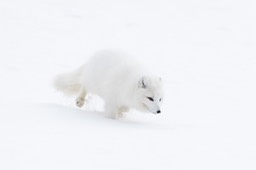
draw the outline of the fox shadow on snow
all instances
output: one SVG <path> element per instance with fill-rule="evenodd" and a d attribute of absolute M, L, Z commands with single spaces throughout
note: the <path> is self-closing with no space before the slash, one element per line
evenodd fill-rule
<path fill-rule="evenodd" d="M 103 111 L 92 111 L 78 108 L 70 106 L 66 106 L 58 104 L 57 104 L 46 103 L 38 105 L 44 110 L 48 110 L 46 112 L 50 113 L 52 116 L 52 113 L 56 119 L 56 117 L 62 119 L 64 118 L 69 120 L 70 121 L 74 120 L 75 121 L 79 120 L 80 121 L 84 121 L 84 123 L 88 123 L 88 121 L 95 123 L 102 123 L 112 125 L 126 125 L 133 127 L 148 128 L 159 128 L 159 125 L 154 124 L 153 122 L 149 122 L 146 120 L 139 120 L 135 117 L 130 117 L 126 116 L 126 115 L 122 118 L 113 119 L 106 116 Z"/>

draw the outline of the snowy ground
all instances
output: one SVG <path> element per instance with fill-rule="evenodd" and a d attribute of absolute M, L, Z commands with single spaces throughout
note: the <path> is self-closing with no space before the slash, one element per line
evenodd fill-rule
<path fill-rule="evenodd" d="M 0 170 L 54 170 L 58 169 L 117 170 L 171 170 L 228 170 L 256 170 L 256 52 L 256 3 L 251 0 L 238 1 L 224 0 L 211 1 L 201 0 L 192 1 L 186 0 L 174 1 L 164 0 L 154 1 L 136 0 L 122 1 L 112 0 L 108 1 L 64 0 L 1 0 L 0 6 Z M 73 99 L 66 99 L 52 88 L 51 81 L 56 74 L 71 70 L 87 60 L 95 51 L 108 48 L 121 49 L 136 55 L 153 70 L 163 76 L 166 94 L 161 116 L 131 112 L 125 119 L 115 120 L 105 118 L 100 111 L 101 106 L 96 98 L 91 98 L 87 106 L 81 110 L 75 107 Z"/>

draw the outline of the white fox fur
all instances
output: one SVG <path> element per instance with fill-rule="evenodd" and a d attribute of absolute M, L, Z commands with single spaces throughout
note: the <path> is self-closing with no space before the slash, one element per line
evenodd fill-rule
<path fill-rule="evenodd" d="M 56 89 L 61 91 L 68 95 L 77 95 L 76 105 L 81 108 L 84 104 L 86 96 L 88 92 L 99 96 L 105 101 L 105 110 L 107 115 L 114 118 L 121 116 L 123 112 L 127 112 L 131 108 L 143 111 L 149 111 L 156 114 L 161 112 L 160 107 L 163 95 L 162 88 L 162 80 L 157 76 L 155 76 L 145 70 L 134 60 L 129 56 L 121 52 L 109 51 L 102 51 L 95 54 L 89 61 L 73 72 L 57 76 L 54 82 Z"/>

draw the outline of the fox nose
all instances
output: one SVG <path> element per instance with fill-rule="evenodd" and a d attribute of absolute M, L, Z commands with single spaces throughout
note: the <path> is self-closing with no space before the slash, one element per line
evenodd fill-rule
<path fill-rule="evenodd" d="M 159 110 L 158 109 L 157 114 L 160 114 L 162 112 Z"/>

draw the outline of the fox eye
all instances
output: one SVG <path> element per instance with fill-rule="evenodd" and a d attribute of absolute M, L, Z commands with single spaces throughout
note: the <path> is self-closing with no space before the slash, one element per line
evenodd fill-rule
<path fill-rule="evenodd" d="M 151 97 L 147 97 L 150 101 L 154 101 L 155 100 Z"/>
<path fill-rule="evenodd" d="M 161 103 L 162 99 L 162 98 L 160 98 L 159 100 Z"/>

